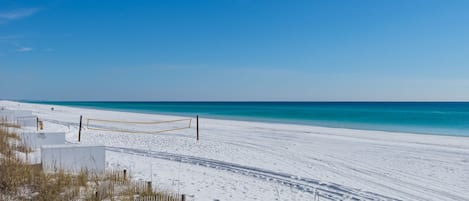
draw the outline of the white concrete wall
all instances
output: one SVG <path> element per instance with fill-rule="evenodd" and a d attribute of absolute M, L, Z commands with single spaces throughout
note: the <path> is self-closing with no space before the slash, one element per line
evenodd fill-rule
<path fill-rule="evenodd" d="M 65 133 L 63 132 L 45 132 L 41 133 L 31 132 L 24 132 L 20 134 L 21 139 L 23 144 L 25 144 L 29 147 L 33 149 L 37 149 L 41 148 L 42 145 L 47 145 L 62 144 L 62 145 L 66 143 L 65 137 Z"/>
<path fill-rule="evenodd" d="M 63 170 L 69 172 L 77 173 L 85 169 L 92 172 L 103 172 L 105 169 L 105 149 L 104 145 L 89 145 L 69 144 L 67 145 L 45 145 L 41 147 L 41 155 L 42 167 L 47 171 L 54 171 Z"/>
<path fill-rule="evenodd" d="M 5 119 L 9 122 L 13 122 L 14 120 L 16 123 L 16 120 L 18 117 L 22 117 L 33 116 L 32 111 L 20 110 L 0 110 L 0 119 Z"/>
<path fill-rule="evenodd" d="M 22 117 L 17 117 L 16 122 L 19 126 L 24 127 L 36 127 L 38 126 L 37 117 L 35 116 L 24 116 Z"/>

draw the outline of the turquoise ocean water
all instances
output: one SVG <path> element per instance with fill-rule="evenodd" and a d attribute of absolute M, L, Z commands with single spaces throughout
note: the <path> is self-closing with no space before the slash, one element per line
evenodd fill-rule
<path fill-rule="evenodd" d="M 311 125 L 331 127 L 406 132 L 428 134 L 464 136 L 469 137 L 469 102 L 58 102 L 33 102 L 39 103 L 112 110 L 146 113 L 165 114 L 185 116 L 192 116 L 199 115 L 200 117 L 211 118 L 283 123 Z"/>

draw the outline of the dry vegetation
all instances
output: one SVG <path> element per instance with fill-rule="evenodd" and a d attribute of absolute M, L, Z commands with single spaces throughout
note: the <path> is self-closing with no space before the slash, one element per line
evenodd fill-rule
<path fill-rule="evenodd" d="M 0 124 L 0 200 L 35 200 L 39 201 L 94 200 L 146 200 L 175 201 L 180 200 L 179 196 L 165 191 L 156 191 L 145 183 L 133 181 L 121 171 L 112 171 L 101 174 L 93 174 L 86 171 L 82 171 L 78 174 L 69 174 L 62 171 L 51 173 L 47 173 L 43 171 L 40 165 L 32 165 L 28 164 L 17 157 L 17 152 L 29 152 L 27 148 L 17 146 L 12 142 L 20 140 L 14 131 L 19 127 L 12 125 Z"/>

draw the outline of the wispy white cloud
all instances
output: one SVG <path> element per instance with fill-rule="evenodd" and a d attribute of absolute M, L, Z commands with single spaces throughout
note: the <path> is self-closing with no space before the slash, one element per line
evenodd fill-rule
<path fill-rule="evenodd" d="M 29 8 L 20 8 L 0 11 L 0 25 L 3 24 L 7 23 L 10 21 L 17 20 L 31 16 L 43 9 L 40 7 L 31 7 Z M 16 47 L 16 51 L 19 52 L 29 52 L 33 50 L 33 48 L 32 47 L 24 46 L 18 43 L 17 40 L 23 36 L 13 35 L 7 35 L 5 36 L 0 36 L 0 43 L 2 43 L 12 45 Z"/>
<path fill-rule="evenodd" d="M 29 52 L 33 50 L 31 47 L 21 47 L 16 50 L 19 52 Z"/>
<path fill-rule="evenodd" d="M 41 10 L 43 8 L 38 7 L 34 7 L 32 8 L 24 8 L 6 11 L 0 11 L 0 23 L 4 23 L 12 20 L 16 20 L 28 17 L 33 15 Z"/>
<path fill-rule="evenodd" d="M 1 48 L 2 44 L 6 44 L 8 46 L 12 46 L 14 47 L 16 52 L 28 52 L 33 51 L 33 48 L 29 46 L 23 45 L 16 41 L 24 37 L 20 35 L 7 35 L 1 36 L 0 34 L 0 46 Z"/>

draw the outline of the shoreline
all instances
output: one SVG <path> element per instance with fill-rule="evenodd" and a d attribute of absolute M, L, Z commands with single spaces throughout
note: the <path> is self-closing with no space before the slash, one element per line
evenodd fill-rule
<path fill-rule="evenodd" d="M 151 158 L 152 153 L 168 153 L 183 158 L 191 157 L 211 161 L 219 161 L 246 167 L 253 167 L 268 171 L 294 175 L 291 179 L 302 178 L 328 184 L 348 187 L 363 192 L 371 192 L 404 200 L 465 200 L 469 195 L 469 139 L 455 136 L 427 135 L 407 133 L 333 128 L 286 124 L 210 119 L 201 118 L 200 122 L 201 140 L 196 142 L 194 128 L 155 135 L 84 130 L 82 134 L 82 144 L 103 144 L 116 150 L 109 152 L 108 168 L 118 168 L 125 167 L 133 170 L 136 178 L 141 179 L 156 178 L 159 185 L 174 188 L 174 179 L 182 180 L 181 189 L 189 194 L 195 195 L 197 200 L 210 200 L 216 197 L 221 200 L 262 200 L 257 192 L 267 192 L 271 196 L 276 194 L 271 189 L 281 189 L 287 199 L 293 195 L 301 195 L 306 200 L 311 200 L 310 194 L 274 183 L 268 180 L 256 179 L 239 174 L 201 166 L 197 163 L 181 165 L 177 162 Z M 19 109 L 30 110 L 44 120 L 46 128 L 55 129 L 59 128 L 68 129 L 67 140 L 73 142 L 77 141 L 78 131 L 77 125 L 80 115 L 89 118 L 116 119 L 142 121 L 156 121 L 173 119 L 181 116 L 174 116 L 125 112 L 97 109 L 86 109 L 75 107 L 0 101 L 0 105 L 8 109 Z M 150 174 L 146 164 L 152 164 L 152 172 L 157 174 Z M 257 190 L 243 190 L 247 193 L 240 193 L 240 189 L 244 188 Z M 187 175 L 187 178 L 180 178 L 179 174 Z M 135 156 L 133 150 L 142 155 Z M 52 112 L 50 106 L 56 108 Z"/>
<path fill-rule="evenodd" d="M 239 125 L 251 125 L 263 127 L 273 127 L 277 129 L 292 128 L 291 130 L 304 132 L 306 134 L 326 134 L 331 136 L 335 136 L 358 139 L 367 139 L 379 141 L 395 140 L 402 141 L 419 142 L 419 144 L 444 145 L 449 142 L 459 142 L 459 140 L 469 141 L 469 136 L 446 135 L 442 135 L 422 133 L 401 132 L 381 130 L 344 128 L 298 124 L 293 124 L 278 122 L 280 123 L 270 122 L 226 119 L 208 118 L 199 118 L 205 121 L 210 121 L 207 123 L 223 123 Z M 48 104 L 29 103 L 21 102 L 0 100 L 0 105 L 4 102 L 15 104 L 20 104 L 41 105 L 54 108 L 61 107 L 71 110 L 85 111 L 89 110 L 93 113 L 98 112 L 105 112 L 116 113 L 125 116 L 130 115 L 136 117 L 142 116 L 146 118 L 153 116 L 163 120 L 177 118 L 185 118 L 190 116 L 138 112 L 116 110 L 97 108 L 88 108 L 71 106 L 67 106 Z M 467 145 L 465 144 L 456 143 L 451 145 L 457 147 L 469 148 L 469 144 L 466 146 L 458 146 L 461 145 Z M 398 139 L 405 138 L 402 140 Z"/>
<path fill-rule="evenodd" d="M 385 125 L 361 124 L 364 126 L 343 126 L 325 125 L 329 123 L 314 123 L 313 121 L 303 120 L 275 119 L 271 119 L 259 117 L 221 115 L 213 114 L 205 114 L 201 113 L 199 116 L 206 119 L 248 122 L 279 124 L 307 126 L 328 128 L 335 129 L 344 129 L 368 131 L 372 131 L 405 134 L 425 135 L 438 136 L 448 136 L 469 138 L 469 135 L 462 131 L 455 132 L 450 130 L 448 131 L 433 132 L 427 131 L 407 131 L 415 129 L 415 128 L 402 126 L 393 126 L 396 128 L 385 128 Z M 117 108 L 111 108 L 96 106 L 83 106 L 54 104 L 53 102 L 29 101 L 11 101 L 13 102 L 35 104 L 57 106 L 99 110 L 121 112 L 168 116 L 183 117 L 193 118 L 196 116 L 186 113 L 157 111 Z M 135 101 L 125 101 L 121 102 L 117 101 L 83 101 L 89 103 L 134 103 L 152 103 L 152 101 L 141 101 L 143 102 Z M 399 103 L 454 103 L 452 102 L 396 102 Z M 320 103 L 349 103 L 351 102 L 317 102 Z M 351 103 L 375 103 L 375 102 L 366 102 L 359 101 Z M 268 103 L 292 103 L 290 102 L 265 102 Z M 395 102 L 376 102 L 377 103 L 397 103 Z M 78 102 L 76 101 L 58 101 L 61 102 Z M 219 102 L 222 103 L 233 103 L 230 101 L 225 102 Z M 456 103 L 469 103 L 469 102 L 453 102 Z M 252 103 L 265 103 L 262 101 Z M 174 103 L 170 101 L 162 103 Z M 212 103 L 204 101 L 200 103 Z M 251 103 L 249 100 L 244 103 Z M 301 103 L 311 103 L 309 102 L 298 102 Z M 431 130 L 433 128 L 427 128 L 427 130 Z M 174 102 L 177 103 L 184 103 L 186 102 Z M 190 100 L 188 103 L 192 103 Z M 328 124 L 334 124 L 333 122 Z M 404 129 L 399 129 L 400 127 Z"/>

